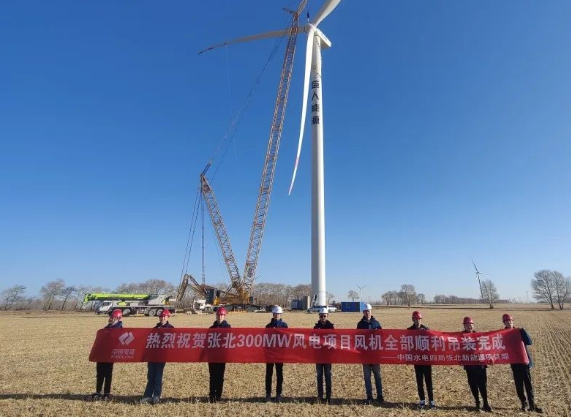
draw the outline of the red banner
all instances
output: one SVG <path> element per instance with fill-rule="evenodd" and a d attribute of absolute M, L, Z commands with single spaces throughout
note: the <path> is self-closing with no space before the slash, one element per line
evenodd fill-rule
<path fill-rule="evenodd" d="M 528 359 L 519 330 L 515 329 L 476 333 L 455 333 L 432 331 L 396 330 L 380 330 L 374 331 L 341 329 L 335 330 L 235 328 L 227 329 L 183 328 L 161 329 L 124 328 L 120 329 L 103 329 L 98 332 L 89 357 L 89 361 L 100 362 L 215 362 L 240 363 L 356 363 L 459 365 L 527 363 Z"/>

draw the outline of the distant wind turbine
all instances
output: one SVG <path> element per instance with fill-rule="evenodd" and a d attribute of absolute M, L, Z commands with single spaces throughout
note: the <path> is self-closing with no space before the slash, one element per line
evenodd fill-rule
<path fill-rule="evenodd" d="M 366 288 L 366 286 L 361 286 L 357 285 L 357 287 L 358 287 L 360 291 L 359 292 L 359 300 L 361 303 L 362 299 L 362 289 Z"/>
<path fill-rule="evenodd" d="M 483 299 L 483 292 L 480 277 L 480 275 L 483 275 L 478 269 L 475 264 L 473 260 L 472 259 L 473 267 L 474 265 L 476 275 L 480 290 L 480 299 Z"/>

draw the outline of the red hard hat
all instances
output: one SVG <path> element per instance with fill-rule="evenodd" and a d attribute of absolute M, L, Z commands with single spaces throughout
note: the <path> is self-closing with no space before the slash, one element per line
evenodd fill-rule
<path fill-rule="evenodd" d="M 122 318 L 123 314 L 121 310 L 119 309 L 115 309 L 114 311 L 113 309 L 112 316 L 114 318 Z"/>
<path fill-rule="evenodd" d="M 171 316 L 171 312 L 167 309 L 165 309 L 160 312 L 159 317 L 169 317 Z"/>
<path fill-rule="evenodd" d="M 216 312 L 217 315 L 227 315 L 227 311 L 226 308 L 222 307 L 220 307 Z"/>
<path fill-rule="evenodd" d="M 422 316 L 420 312 L 418 311 L 414 311 L 412 314 L 412 318 L 415 319 L 422 319 Z"/>
<path fill-rule="evenodd" d="M 468 317 L 464 317 L 463 322 L 463 324 L 474 324 L 474 322 L 472 318 L 467 316 Z"/>
<path fill-rule="evenodd" d="M 506 313 L 507 314 L 503 314 L 502 318 L 502 322 L 509 321 L 513 321 L 513 319 L 511 315 Z"/>

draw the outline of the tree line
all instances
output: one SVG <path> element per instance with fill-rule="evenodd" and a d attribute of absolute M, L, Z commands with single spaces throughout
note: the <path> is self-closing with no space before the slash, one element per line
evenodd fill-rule
<path fill-rule="evenodd" d="M 72 286 L 66 284 L 64 280 L 58 279 L 49 282 L 40 288 L 39 296 L 26 296 L 26 285 L 15 285 L 0 292 L 0 301 L 4 310 L 75 310 L 84 308 L 83 302 L 85 295 L 89 293 L 115 293 L 138 294 L 169 294 L 174 296 L 177 292 L 177 286 L 163 280 L 153 279 L 142 282 L 123 283 L 115 288 L 88 285 Z M 292 300 L 299 299 L 311 295 L 311 285 L 300 284 L 295 286 L 283 284 L 267 283 L 257 283 L 254 288 L 253 296 L 256 303 L 262 306 L 274 305 L 289 306 Z M 189 290 L 182 299 L 178 301 L 177 306 L 181 308 L 187 308 L 192 306 L 194 300 L 202 297 Z M 334 295 L 327 292 L 327 304 L 334 302 Z M 226 288 L 227 284 L 219 284 L 217 288 Z"/>
<path fill-rule="evenodd" d="M 571 303 L 571 277 L 566 277 L 561 273 L 557 271 L 545 270 L 540 270 L 534 274 L 534 278 L 532 278 L 531 283 L 534 298 L 538 301 L 544 303 L 548 303 L 551 307 L 551 309 L 555 309 L 555 303 L 562 311 L 565 303 Z"/>
<path fill-rule="evenodd" d="M 67 285 L 63 279 L 58 279 L 49 282 L 40 288 L 39 295 L 35 296 L 28 296 L 25 294 L 26 290 L 26 286 L 22 285 L 15 285 L 0 292 L 0 301 L 4 310 L 76 310 L 82 308 L 85 295 L 89 293 L 123 293 L 166 294 L 175 294 L 176 288 L 174 285 L 163 280 L 153 279 L 138 283 L 125 283 L 121 284 L 114 289 L 100 286 L 78 285 L 79 286 Z"/>
<path fill-rule="evenodd" d="M 176 294 L 178 287 L 164 280 L 153 279 L 142 282 L 123 283 L 113 289 L 99 286 L 80 285 L 76 286 L 68 285 L 61 278 L 49 282 L 42 286 L 37 296 L 27 296 L 25 285 L 15 285 L 0 291 L 0 304 L 4 310 L 40 309 L 47 310 L 73 310 L 82 308 L 84 296 L 88 293 L 110 293 Z M 423 293 L 418 293 L 412 284 L 403 284 L 400 289 L 383 293 L 380 300 L 373 303 L 390 306 L 434 303 L 435 304 L 479 304 L 483 302 L 489 303 L 492 308 L 497 303 L 510 302 L 501 299 L 494 283 L 490 280 L 485 280 L 481 282 L 482 288 L 481 298 L 470 298 L 439 294 L 435 295 L 431 303 Z M 571 304 L 571 277 L 565 276 L 558 271 L 541 270 L 534 273 L 531 284 L 534 299 L 541 303 L 546 303 L 553 309 L 563 309 L 566 302 Z M 306 284 L 293 285 L 270 283 L 257 283 L 254 288 L 253 296 L 256 303 L 263 306 L 274 305 L 289 306 L 292 300 L 299 299 L 311 295 L 311 286 Z M 182 308 L 190 307 L 194 299 L 200 297 L 188 290 L 183 299 L 177 305 Z M 347 296 L 352 302 L 360 298 L 359 293 L 351 289 Z M 333 304 L 335 295 L 327 292 L 327 304 Z M 221 284 L 220 289 L 228 285 Z"/>

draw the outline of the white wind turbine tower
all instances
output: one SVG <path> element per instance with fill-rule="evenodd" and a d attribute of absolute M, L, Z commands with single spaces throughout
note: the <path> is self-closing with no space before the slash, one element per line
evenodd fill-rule
<path fill-rule="evenodd" d="M 311 101 L 312 147 L 312 204 L 311 239 L 312 243 L 311 258 L 311 270 L 312 298 L 315 306 L 326 306 L 325 242 L 324 178 L 323 147 L 323 105 L 321 67 L 321 49 L 331 48 L 331 42 L 317 26 L 337 7 L 341 0 L 326 0 L 322 7 L 317 13 L 313 22 L 309 22 L 304 26 L 299 28 L 299 32 L 307 33 L 307 41 L 302 110 L 297 154 L 289 193 L 291 194 L 299 162 L 304 132 L 308 97 Z M 284 30 L 269 32 L 237 39 L 207 48 L 205 51 L 219 47 L 235 43 L 280 36 L 284 36 Z"/>

